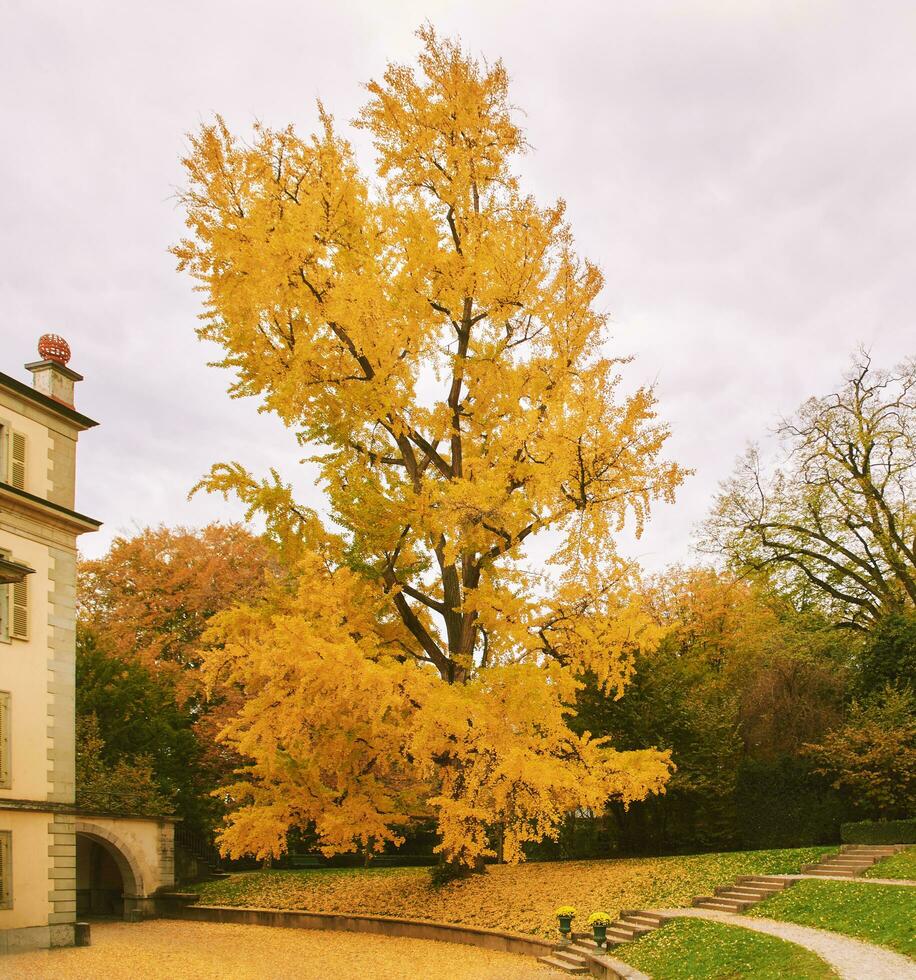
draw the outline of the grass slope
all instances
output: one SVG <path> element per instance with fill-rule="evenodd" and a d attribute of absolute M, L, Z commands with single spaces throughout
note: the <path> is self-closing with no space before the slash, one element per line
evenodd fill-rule
<path fill-rule="evenodd" d="M 870 877 L 916 880 L 916 846 L 912 846 L 906 850 L 879 862 L 865 872 L 865 876 Z"/>
<path fill-rule="evenodd" d="M 793 873 L 804 863 L 813 862 L 830 848 L 808 848 L 788 850 L 739 852 L 668 857 L 523 864 L 513 867 L 491 865 L 487 873 L 433 889 L 426 869 L 353 869 L 306 871 L 267 871 L 244 873 L 199 886 L 202 904 L 208 904 L 421 918 L 554 937 L 556 933 L 555 908 L 562 903 L 577 906 L 582 922 L 591 911 L 602 909 L 616 916 L 621 909 L 686 905 L 694 897 L 741 874 Z"/>
<path fill-rule="evenodd" d="M 748 910 L 745 914 L 787 921 L 832 931 L 889 947 L 911 956 L 916 955 L 916 887 L 868 884 L 845 881 L 839 882 L 805 880 Z"/>
<path fill-rule="evenodd" d="M 678 919 L 638 940 L 615 949 L 612 955 L 658 980 L 724 980 L 734 978 L 796 978 L 800 980 L 818 980 L 837 977 L 831 967 L 809 950 L 777 938 L 752 932 L 745 929 L 697 919 Z"/>

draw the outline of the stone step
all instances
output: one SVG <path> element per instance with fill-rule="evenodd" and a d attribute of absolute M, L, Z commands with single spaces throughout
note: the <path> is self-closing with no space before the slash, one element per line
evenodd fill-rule
<path fill-rule="evenodd" d="M 632 932 L 628 929 L 613 925 L 607 928 L 606 934 L 608 942 L 615 945 L 630 942 L 639 937 L 637 933 Z"/>
<path fill-rule="evenodd" d="M 864 867 L 867 868 L 872 866 L 871 862 L 864 865 L 858 864 L 850 865 L 823 863 L 811 864 L 803 866 L 803 873 L 813 870 L 847 870 L 854 871 Z"/>
<path fill-rule="evenodd" d="M 584 956 L 574 951 L 568 946 L 557 946 L 550 955 L 573 966 L 587 966 L 587 962 Z"/>
<path fill-rule="evenodd" d="M 883 853 L 881 854 L 895 853 L 906 848 L 907 845 L 898 844 L 886 845 L 864 845 L 850 844 L 841 846 L 841 852 L 848 853 Z"/>
<path fill-rule="evenodd" d="M 655 929 L 664 923 L 663 917 L 639 913 L 626 913 L 621 916 L 619 921 L 628 924 L 632 924 L 646 927 L 650 931 Z"/>
<path fill-rule="evenodd" d="M 579 975 L 587 974 L 590 972 L 588 967 L 583 960 L 582 966 L 574 966 L 556 958 L 553 954 L 537 957 L 537 961 L 554 969 L 568 974 Z"/>
<path fill-rule="evenodd" d="M 667 917 L 650 911 L 640 910 L 622 910 L 620 914 L 621 919 L 635 918 L 645 920 L 647 924 L 652 924 L 659 927 L 669 921 Z"/>
<path fill-rule="evenodd" d="M 729 886 L 718 886 L 714 889 L 716 895 L 729 891 L 741 891 L 746 892 L 751 895 L 762 897 L 774 894 L 784 889 L 771 888 L 761 885 L 755 885 L 751 883 L 739 882 Z"/>
<path fill-rule="evenodd" d="M 834 870 L 821 868 L 811 870 L 805 873 L 811 876 L 830 878 L 850 878 L 857 877 L 851 871 L 843 870 Z"/>
<path fill-rule="evenodd" d="M 802 873 L 808 874 L 814 871 L 827 870 L 854 873 L 871 867 L 871 863 L 864 865 L 854 865 L 850 866 L 844 865 L 822 864 L 810 864 L 802 866 Z"/>
<path fill-rule="evenodd" d="M 640 936 L 653 931 L 657 927 L 653 924 L 637 923 L 621 918 L 614 922 L 611 927 L 616 931 L 630 932 L 633 938 Z"/>
<path fill-rule="evenodd" d="M 758 885 L 780 891 L 794 883 L 791 879 L 782 879 L 764 876 L 740 876 L 736 879 L 736 883 Z"/>
<path fill-rule="evenodd" d="M 715 896 L 701 896 L 694 899 L 692 903 L 694 907 L 708 908 L 737 913 L 742 912 L 755 903 L 739 900 L 727 899 Z"/>
<path fill-rule="evenodd" d="M 737 900 L 756 904 L 771 896 L 769 892 L 758 893 L 746 889 L 734 888 L 728 889 L 716 888 L 715 893 L 716 897 Z"/>
<path fill-rule="evenodd" d="M 592 939 L 581 938 L 569 947 L 571 951 L 583 956 L 592 956 L 600 954 L 601 950 L 597 946 Z"/>
<path fill-rule="evenodd" d="M 748 892 L 758 897 L 758 900 L 763 900 L 778 894 L 786 889 L 780 889 L 757 886 L 750 884 L 740 883 L 734 886 L 734 889 Z"/>

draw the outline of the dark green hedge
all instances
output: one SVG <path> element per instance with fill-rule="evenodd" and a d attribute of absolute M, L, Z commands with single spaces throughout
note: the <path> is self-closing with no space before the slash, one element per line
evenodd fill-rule
<path fill-rule="evenodd" d="M 858 815 L 825 781 L 812 774 L 803 761 L 785 757 L 771 762 L 745 760 L 739 770 L 736 788 L 737 842 L 742 849 L 758 849 L 795 847 L 838 843 L 841 823 Z"/>
<path fill-rule="evenodd" d="M 841 838 L 844 843 L 857 844 L 916 844 L 916 818 L 882 821 L 864 821 L 852 823 L 844 823 L 841 827 Z"/>

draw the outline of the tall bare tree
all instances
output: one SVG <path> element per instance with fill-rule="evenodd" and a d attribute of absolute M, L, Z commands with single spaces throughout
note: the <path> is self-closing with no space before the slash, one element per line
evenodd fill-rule
<path fill-rule="evenodd" d="M 801 602 L 815 602 L 825 608 L 839 625 L 868 632 L 886 612 L 916 607 L 916 360 L 909 359 L 891 371 L 875 369 L 867 352 L 859 352 L 838 390 L 824 397 L 808 399 L 793 417 L 783 420 L 776 431 L 784 452 L 780 465 L 767 468 L 756 445 L 740 459 L 733 476 L 722 486 L 704 530 L 703 548 L 725 555 L 731 565 L 743 573 L 764 573 Z"/>

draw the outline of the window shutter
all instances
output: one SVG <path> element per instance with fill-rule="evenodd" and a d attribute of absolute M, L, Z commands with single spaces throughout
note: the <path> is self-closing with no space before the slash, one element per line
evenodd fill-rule
<path fill-rule="evenodd" d="M 1 831 L 0 836 L 0 908 L 12 908 L 12 878 L 11 855 L 11 831 Z"/>
<path fill-rule="evenodd" d="M 25 489 L 26 477 L 26 434 L 12 430 L 9 439 L 9 482 L 14 488 Z"/>
<path fill-rule="evenodd" d="M 14 582 L 10 588 L 11 594 L 10 628 L 9 633 L 12 638 L 23 640 L 29 640 L 28 580 L 24 578 L 21 582 Z"/>
<path fill-rule="evenodd" d="M 10 707 L 11 695 L 7 692 L 0 692 L 0 788 L 10 788 L 11 779 L 10 764 Z"/>

